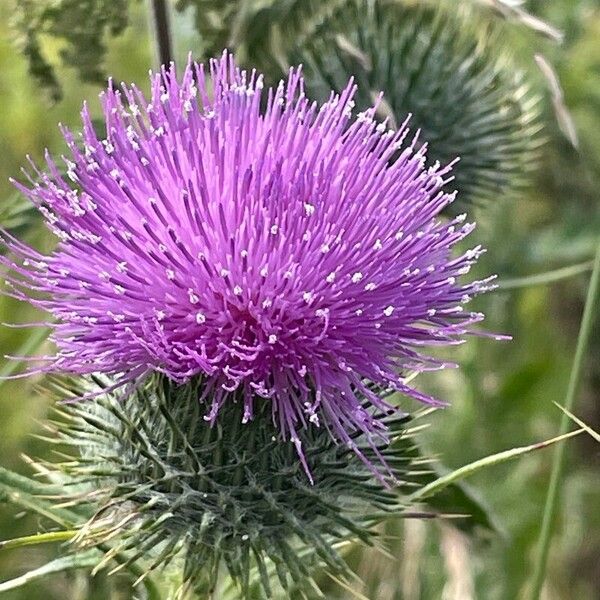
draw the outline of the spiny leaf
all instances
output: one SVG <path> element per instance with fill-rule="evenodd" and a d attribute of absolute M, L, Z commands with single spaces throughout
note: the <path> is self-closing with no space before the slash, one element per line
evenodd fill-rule
<path fill-rule="evenodd" d="M 0 490 L 6 501 L 43 516 L 64 527 L 70 527 L 83 520 L 76 512 L 55 507 L 53 503 L 42 497 L 51 494 L 57 494 L 63 491 L 43 483 L 34 481 L 0 466 Z"/>

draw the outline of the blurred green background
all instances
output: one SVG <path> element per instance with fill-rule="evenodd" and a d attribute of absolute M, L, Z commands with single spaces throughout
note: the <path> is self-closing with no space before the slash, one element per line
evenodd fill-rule
<path fill-rule="evenodd" d="M 600 4 L 592 0 L 539 0 L 527 2 L 527 8 L 565 32 L 565 40 L 560 46 L 522 28 L 514 33 L 515 51 L 542 91 L 544 84 L 533 63 L 533 53 L 542 51 L 556 67 L 579 137 L 579 149 L 574 149 L 559 130 L 548 99 L 544 99 L 546 141 L 540 167 L 529 189 L 515 198 L 497 198 L 497 202 L 473 211 L 479 225 L 471 241 L 489 248 L 478 268 L 479 274 L 498 273 L 501 280 L 549 270 L 592 258 L 600 229 Z M 431 425 L 422 435 L 423 446 L 453 468 L 497 451 L 549 438 L 557 433 L 561 413 L 553 404 L 564 399 L 588 278 L 585 274 L 551 285 L 495 292 L 477 300 L 476 308 L 486 313 L 488 329 L 513 335 L 512 342 L 499 343 L 476 338 L 452 352 L 462 369 L 423 377 L 421 383 L 451 402 L 451 407 L 430 417 Z M 495 517 L 503 534 L 487 539 L 467 539 L 448 525 L 411 521 L 395 530 L 394 560 L 366 553 L 357 558 L 359 574 L 369 583 L 365 593 L 375 600 L 453 599 L 513 600 L 521 597 L 531 572 L 552 457 L 548 450 L 476 475 L 469 483 Z M 13 15 L 12 2 L 2 1 L 0 10 L 0 203 L 13 193 L 6 178 L 18 175 L 28 153 L 39 159 L 46 147 L 58 155 L 64 150 L 56 123 L 77 126 L 79 109 L 86 98 L 97 112 L 96 97 L 101 87 L 79 82 L 73 69 L 58 68 L 65 98 L 55 105 L 28 75 L 26 62 L 16 50 L 8 24 Z M 568 442 L 568 467 L 560 495 L 560 514 L 551 549 L 546 599 L 594 599 L 600 597 L 600 448 L 591 438 L 582 436 Z M 0 383 L 0 465 L 27 472 L 22 455 L 44 456 L 48 448 L 32 436 L 41 431 L 50 403 L 35 378 Z M 131 13 L 130 24 L 122 36 L 110 42 L 105 69 L 116 79 L 143 83 L 154 60 L 148 33 L 148 20 L 143 3 L 137 3 Z M 92 585 L 85 574 L 56 575 L 6 595 L 7 599 L 129 598 L 129 592 L 106 586 L 100 575 Z M 585 380 L 574 412 L 591 426 L 600 429 L 600 323 L 597 318 L 585 371 Z M 35 550 L 0 551 L 0 581 L 13 577 L 59 553 L 59 548 L 41 547 Z M 19 515 L 6 504 L 0 504 L 0 540 L 26 534 L 43 526 L 34 517 Z M 178 59 L 199 45 L 189 11 L 174 18 Z M 0 301 L 1 322 L 24 322 L 37 319 L 30 308 L 4 297 Z M 0 354 L 18 353 L 30 334 L 26 329 L 0 329 Z M 42 247 L 49 242 L 36 227 L 26 231 L 27 240 Z M 46 40 L 50 59 L 56 59 L 61 46 L 54 40 Z M 349 593 L 331 585 L 331 598 L 350 598 Z M 9 368 L 3 358 L 0 368 Z"/>

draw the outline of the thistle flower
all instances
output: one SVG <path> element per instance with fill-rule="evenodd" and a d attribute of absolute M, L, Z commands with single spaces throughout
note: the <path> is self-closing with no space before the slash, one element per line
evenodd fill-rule
<path fill-rule="evenodd" d="M 382 415 L 396 410 L 380 392 L 394 390 L 433 405 L 438 401 L 406 385 L 404 374 L 449 366 L 420 352 L 423 346 L 456 344 L 483 316 L 463 309 L 463 303 L 487 287 L 488 281 L 459 283 L 481 251 L 479 247 L 453 258 L 451 249 L 474 229 L 462 215 L 447 223 L 436 217 L 455 197 L 441 190 L 451 181 L 449 166 L 424 167 L 427 147 L 408 137 L 407 122 L 394 131 L 374 119 L 376 108 L 353 114 L 353 81 L 321 106 L 305 98 L 300 71 L 292 69 L 286 82 L 264 93 L 262 75 L 239 70 L 229 54 L 211 62 L 208 77 L 202 64 L 189 63 L 179 81 L 174 66 L 152 76 L 150 101 L 134 86 L 110 87 L 102 96 L 107 138 L 99 139 L 84 105 L 81 141 L 63 127 L 71 157 L 64 157 L 66 177 L 48 154 L 46 173 L 32 165 L 31 187 L 15 184 L 36 205 L 59 242 L 53 252 L 45 256 L 5 233 L 5 242 L 16 258 L 1 260 L 14 268 L 11 294 L 53 315 L 53 338 L 59 350 L 39 370 L 80 374 L 101 373 L 118 379 L 118 385 L 138 382 L 155 371 L 180 384 L 202 378 L 198 397 L 206 406 L 204 418 L 212 424 L 227 405 L 239 398 L 243 424 L 267 408 L 283 439 L 292 441 L 309 472 L 298 431 L 322 425 L 336 441 L 353 449 L 368 463 L 372 462 L 354 441 L 356 433 L 364 435 L 374 449 L 387 435 Z"/>
<path fill-rule="evenodd" d="M 242 426 L 242 402 L 225 404 L 217 427 L 204 420 L 197 396 L 203 388 L 200 380 L 179 387 L 163 375 L 154 375 L 125 399 L 107 392 L 97 401 L 61 405 L 58 434 L 53 441 L 74 451 L 64 464 L 45 466 L 62 479 L 67 503 L 77 505 L 82 514 L 93 515 L 79 530 L 77 549 L 102 546 L 105 552 L 100 567 L 118 556 L 144 560 L 144 575 L 169 567 L 175 559 L 183 559 L 182 593 L 192 588 L 203 598 L 211 590 L 214 597 L 222 597 L 215 589 L 219 567 L 224 565 L 243 598 L 279 597 L 278 590 L 300 589 L 315 598 L 317 566 L 324 567 L 330 574 L 349 575 L 349 568 L 339 553 L 339 546 L 355 538 L 368 545 L 378 544 L 374 524 L 392 515 L 405 515 L 404 500 L 397 489 L 384 488 L 352 450 L 336 445 L 323 427 L 299 431 L 308 465 L 317 483 L 312 486 L 307 479 L 292 442 L 278 440 L 278 430 L 268 417 L 269 406 L 263 403 L 255 419 Z M 395 415 L 383 417 L 394 443 L 379 449 L 403 489 L 413 492 L 427 462 L 417 454 L 409 417 Z M 354 442 L 368 458 L 378 458 L 365 435 L 355 435 Z M 82 382 L 65 385 L 61 381 L 57 390 L 61 396 L 83 393 Z M 111 384 L 103 379 L 99 384 L 106 389 Z M 252 593 L 259 586 L 264 593 Z M 128 565 L 123 559 L 118 569 Z"/>

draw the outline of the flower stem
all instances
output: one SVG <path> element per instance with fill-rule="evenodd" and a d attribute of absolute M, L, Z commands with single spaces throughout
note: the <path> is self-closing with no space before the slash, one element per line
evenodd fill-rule
<path fill-rule="evenodd" d="M 504 291 L 538 285 L 544 285 L 572 277 L 587 272 L 593 268 L 594 260 L 584 262 L 542 273 L 500 281 L 498 286 L 499 290 Z"/>
<path fill-rule="evenodd" d="M 565 455 L 565 445 L 559 445 L 555 451 L 550 482 L 548 490 L 541 529 L 539 546 L 529 599 L 538 600 L 540 596 L 544 581 L 553 525 L 557 506 L 558 493 L 564 469 Z M 567 411 L 571 411 L 579 388 L 585 355 L 595 315 L 594 310 L 597 299 L 600 294 L 600 242 L 597 250 L 578 337 L 575 355 L 570 375 L 564 406 Z M 561 419 L 560 434 L 565 433 L 568 429 L 570 422 L 569 416 L 565 413 Z"/>
<path fill-rule="evenodd" d="M 173 59 L 173 53 L 170 26 L 169 12 L 167 0 L 149 0 L 150 6 L 152 27 L 156 50 L 156 57 L 160 65 L 168 65 Z"/>

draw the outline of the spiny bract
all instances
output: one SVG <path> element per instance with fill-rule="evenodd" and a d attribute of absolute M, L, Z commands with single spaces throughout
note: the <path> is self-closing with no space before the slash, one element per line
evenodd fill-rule
<path fill-rule="evenodd" d="M 62 465 L 49 467 L 63 472 L 66 497 L 94 515 L 78 534 L 79 547 L 106 543 L 104 563 L 108 564 L 114 555 L 146 559 L 145 573 L 168 566 L 174 559 L 184 559 L 184 589 L 190 586 L 199 591 L 213 589 L 222 562 L 245 597 L 257 597 L 249 593 L 258 584 L 269 597 L 276 579 L 284 587 L 312 588 L 316 565 L 324 566 L 330 573 L 348 574 L 348 568 L 336 549 L 343 542 L 354 538 L 370 545 L 376 542 L 373 524 L 391 514 L 402 515 L 403 507 L 398 491 L 383 486 L 352 450 L 336 445 L 323 427 L 299 431 L 307 462 L 317 482 L 312 486 L 307 479 L 291 442 L 280 442 L 276 426 L 266 417 L 241 425 L 242 402 L 232 402 L 224 406 L 216 427 L 204 420 L 196 397 L 204 385 L 200 379 L 178 387 L 163 376 L 154 376 L 126 399 L 107 393 L 97 402 L 75 403 L 61 407 L 62 416 L 57 443 L 70 445 L 75 453 Z M 379 450 L 400 483 L 410 490 L 424 466 L 413 443 L 407 417 L 385 417 L 393 441 Z M 376 459 L 376 453 L 363 434 L 356 434 L 353 441 L 368 458 Z M 257 409 L 257 418 L 269 410 L 265 399 Z"/>
<path fill-rule="evenodd" d="M 435 217 L 455 197 L 440 191 L 450 180 L 448 165 L 425 168 L 425 146 L 408 137 L 406 124 L 393 131 L 374 119 L 376 108 L 353 114 L 354 83 L 320 106 L 305 98 L 300 70 L 291 70 L 287 80 L 264 94 L 261 74 L 239 70 L 226 52 L 220 60 L 212 60 L 208 78 L 203 65 L 189 62 L 179 82 L 174 66 L 152 77 L 150 102 L 135 86 L 110 89 L 102 95 L 107 137 L 99 140 L 84 106 L 82 141 L 63 129 L 72 156 L 65 159 L 66 177 L 48 154 L 46 172 L 35 169 L 30 188 L 16 184 L 39 209 L 59 241 L 54 251 L 44 256 L 5 233 L 5 241 L 17 259 L 0 259 L 13 268 L 11 294 L 51 313 L 58 352 L 39 370 L 116 376 L 121 383 L 138 381 L 156 371 L 179 383 L 203 376 L 199 398 L 207 404 L 205 418 L 213 424 L 220 410 L 235 396 L 243 402 L 242 423 L 254 418 L 256 399 L 268 398 L 272 417 L 284 439 L 291 440 L 304 461 L 298 430 L 322 424 L 335 440 L 348 446 L 368 460 L 352 439 L 355 431 L 364 433 L 374 447 L 386 438 L 386 427 L 380 416 L 394 409 L 377 391 L 395 390 L 432 404 L 437 401 L 407 386 L 402 373 L 448 366 L 419 352 L 422 346 L 456 344 L 483 315 L 463 310 L 463 304 L 487 286 L 487 281 L 459 283 L 481 251 L 478 247 L 454 258 L 451 249 L 474 229 L 460 216 L 448 223 Z M 361 398 L 367 398 L 375 410 L 365 411 Z"/>

